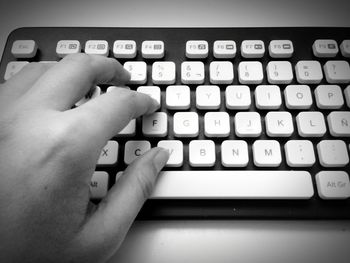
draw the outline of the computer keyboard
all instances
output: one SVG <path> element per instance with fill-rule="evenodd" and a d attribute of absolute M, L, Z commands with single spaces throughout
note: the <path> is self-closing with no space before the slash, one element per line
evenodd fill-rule
<path fill-rule="evenodd" d="M 97 200 L 103 198 L 129 163 L 152 147 L 159 146 L 169 149 L 170 159 L 160 175 L 150 199 L 146 202 L 139 215 L 139 219 L 180 218 L 307 218 L 341 219 L 350 218 L 349 150 L 350 146 L 350 28 L 317 28 L 23 28 L 13 31 L 9 36 L 1 62 L 0 75 L 4 82 L 10 78 L 29 62 L 36 61 L 54 63 L 69 54 L 82 52 L 117 58 L 132 75 L 128 88 L 150 95 L 160 102 L 160 108 L 156 113 L 133 120 L 118 134 L 108 142 L 101 153 L 90 187 L 92 199 Z M 79 107 L 83 103 L 115 88 L 107 85 L 99 85 L 74 106 Z"/>

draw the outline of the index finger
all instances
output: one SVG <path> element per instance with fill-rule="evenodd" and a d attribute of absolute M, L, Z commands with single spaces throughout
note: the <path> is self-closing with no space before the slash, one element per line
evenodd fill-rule
<path fill-rule="evenodd" d="M 130 79 L 130 75 L 116 59 L 103 57 L 97 55 L 76 54 L 67 56 L 63 59 L 39 78 L 30 91 L 28 92 L 29 100 L 34 106 L 41 106 L 59 110 L 65 110 L 69 109 L 87 93 L 94 85 L 109 83 L 107 84 L 120 85 L 125 83 Z"/>
<path fill-rule="evenodd" d="M 79 122 L 81 127 L 90 135 L 94 136 L 94 140 L 100 139 L 101 148 L 105 145 L 106 141 L 113 137 L 129 123 L 133 119 L 145 114 L 149 114 L 155 111 L 159 108 L 159 103 L 148 95 L 138 92 L 122 88 L 118 88 L 89 101 L 81 106 L 71 110 L 71 114 L 75 114 L 78 122 Z"/>

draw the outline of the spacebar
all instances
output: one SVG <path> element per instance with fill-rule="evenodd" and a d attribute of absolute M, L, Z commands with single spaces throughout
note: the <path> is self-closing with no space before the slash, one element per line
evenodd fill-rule
<path fill-rule="evenodd" d="M 256 171 L 245 171 L 217 171 L 206 171 L 164 171 L 160 174 L 150 199 L 310 199 L 314 193 L 312 181 L 310 173 L 305 171 Z"/>

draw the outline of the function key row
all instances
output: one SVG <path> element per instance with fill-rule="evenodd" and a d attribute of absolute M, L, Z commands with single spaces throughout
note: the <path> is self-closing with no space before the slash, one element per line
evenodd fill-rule
<path fill-rule="evenodd" d="M 313 53 L 316 57 L 335 57 L 339 52 L 338 44 L 335 40 L 329 39 L 319 39 L 314 42 L 312 47 Z M 288 58 L 293 55 L 294 49 L 292 41 L 288 40 L 273 40 L 269 42 L 268 51 L 271 58 Z M 159 40 L 148 40 L 142 42 L 141 51 L 143 59 L 159 59 L 164 57 L 165 53 L 165 45 L 163 41 Z M 35 56 L 38 48 L 37 43 L 33 40 L 18 40 L 13 43 L 11 52 L 15 58 L 31 58 Z M 116 40 L 113 45 L 113 54 L 115 58 L 121 58 L 128 59 L 135 58 L 137 54 L 137 43 L 133 40 Z M 226 59 L 235 58 L 237 51 L 236 41 L 231 40 L 218 40 L 213 43 L 213 54 L 215 58 L 222 59 Z M 265 43 L 261 40 L 243 40 L 240 47 L 242 58 L 260 58 L 264 56 L 265 52 Z M 208 41 L 202 40 L 190 40 L 186 42 L 186 48 L 185 53 L 187 58 L 194 59 L 203 59 L 207 57 L 209 53 L 209 46 Z M 81 52 L 82 47 L 78 40 L 61 40 L 57 42 L 56 53 L 59 57 L 63 57 L 67 55 Z M 84 53 L 109 56 L 109 43 L 105 40 L 89 40 L 85 42 Z M 341 54 L 345 57 L 350 57 L 350 39 L 341 41 L 340 48 Z"/>

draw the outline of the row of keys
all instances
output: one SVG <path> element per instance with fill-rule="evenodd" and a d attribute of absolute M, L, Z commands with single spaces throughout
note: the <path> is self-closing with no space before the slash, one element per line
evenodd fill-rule
<path fill-rule="evenodd" d="M 319 109 L 339 109 L 344 106 L 344 96 L 347 104 L 350 109 L 350 84 L 344 91 L 344 95 L 339 85 L 318 85 L 314 91 L 316 104 Z M 284 90 L 284 100 L 288 109 L 296 109 L 301 110 L 310 109 L 313 104 L 313 97 L 310 87 L 306 85 L 288 85 Z M 256 108 L 264 110 L 275 110 L 280 108 L 282 104 L 282 94 L 279 86 L 275 85 L 258 85 L 255 89 L 254 94 L 255 104 Z M 247 110 L 252 106 L 251 89 L 245 85 L 227 85 L 224 95 L 225 99 L 225 105 L 227 109 L 236 110 Z M 168 110 L 188 110 L 191 106 L 191 91 L 189 86 L 183 85 L 171 85 L 166 88 L 165 95 L 165 105 Z M 215 110 L 221 108 L 221 91 L 219 86 L 211 85 L 199 85 L 195 91 L 195 104 L 197 109 L 206 110 Z M 155 99 L 161 106 L 161 90 L 159 86 L 138 86 L 137 91 L 148 95 Z M 93 98 L 100 93 L 100 90 L 92 94 Z M 106 90 L 109 91 L 113 88 L 111 87 Z"/>
<path fill-rule="evenodd" d="M 302 137 L 307 138 L 324 136 L 327 131 L 326 122 L 322 113 L 315 111 L 299 112 L 296 118 L 297 133 Z M 264 119 L 266 128 L 267 135 L 271 137 L 290 137 L 295 131 L 292 116 L 289 112 L 279 111 L 272 111 L 267 113 Z M 244 138 L 251 137 L 260 137 L 263 131 L 261 115 L 256 112 L 238 112 L 234 117 L 234 131 L 236 136 Z M 228 112 L 207 112 L 204 116 L 204 132 L 206 137 L 228 137 L 231 132 L 230 118 Z M 199 117 L 197 112 L 176 112 L 173 117 L 173 133 L 177 138 L 186 137 L 192 138 L 198 136 L 199 132 Z M 162 112 L 157 112 L 142 117 L 142 131 L 144 136 L 149 137 L 164 137 L 168 135 L 168 117 L 166 113 Z M 330 134 L 334 137 L 350 137 L 350 112 L 333 111 L 327 117 L 327 121 Z M 136 124 L 134 119 L 117 136 L 133 136 L 136 132 Z"/>
<path fill-rule="evenodd" d="M 17 40 L 12 44 L 11 53 L 17 58 L 31 58 L 35 56 L 37 51 L 38 46 L 34 40 Z M 339 50 L 337 42 L 331 39 L 320 39 L 315 41 L 312 47 L 315 57 L 334 57 L 338 54 Z M 165 50 L 164 42 L 159 40 L 148 40 L 142 42 L 141 52 L 144 59 L 155 59 L 164 58 Z M 288 40 L 272 40 L 269 44 L 269 55 L 273 58 L 288 58 L 292 56 L 294 50 L 292 41 Z M 113 53 L 116 58 L 135 58 L 137 54 L 137 48 L 135 40 L 116 40 L 113 45 Z M 245 58 L 260 58 L 264 56 L 265 52 L 265 45 L 263 41 L 259 40 L 244 40 L 241 44 L 241 55 Z M 209 55 L 209 45 L 207 41 L 203 40 L 190 40 L 186 42 L 186 57 L 194 59 L 205 58 Z M 235 57 L 237 50 L 235 41 L 231 40 L 218 40 L 213 43 L 213 53 L 215 58 L 222 58 L 226 59 Z M 67 55 L 81 52 L 81 43 L 77 40 L 61 40 L 57 43 L 56 52 L 59 57 L 63 57 Z M 93 54 L 107 56 L 109 55 L 109 43 L 105 40 L 86 40 L 84 51 L 88 54 Z M 350 40 L 343 40 L 340 46 L 341 53 L 345 57 L 350 57 Z"/>
<path fill-rule="evenodd" d="M 349 162 L 349 156 L 347 146 L 343 140 L 321 140 L 317 145 L 317 155 L 320 163 L 324 168 L 341 167 L 346 166 Z M 291 167 L 312 167 L 316 162 L 316 158 L 314 148 L 312 142 L 308 140 L 289 140 L 284 146 L 284 150 L 287 164 Z M 282 159 L 282 155 L 280 143 L 276 140 L 256 140 L 252 145 L 253 162 L 256 167 L 277 167 L 281 165 Z M 226 167 L 246 167 L 249 162 L 248 144 L 243 140 L 226 140 L 221 143 L 220 149 L 221 155 L 221 164 Z M 192 140 L 189 144 L 189 164 L 193 167 L 212 167 L 216 162 L 216 152 L 214 140 Z M 158 142 L 157 146 L 167 149 L 171 155 L 165 167 L 182 167 L 184 160 L 184 150 L 183 143 L 179 140 L 163 140 Z M 150 142 L 141 140 L 134 141 L 126 141 L 124 152 L 124 163 L 128 165 L 151 148 Z M 115 165 L 118 161 L 118 143 L 115 141 L 109 141 L 103 149 L 97 164 L 98 166 L 105 165 Z"/>
<path fill-rule="evenodd" d="M 256 170 L 250 171 L 247 170 L 243 171 L 165 171 L 161 172 L 158 179 L 150 199 L 222 199 L 310 199 L 314 194 L 314 190 L 310 173 L 303 171 L 260 171 Z M 322 199 L 328 200 L 345 199 L 350 197 L 350 186 L 349 177 L 347 173 L 343 171 L 321 171 L 316 174 L 316 183 L 318 194 Z M 107 172 L 101 171 L 96 171 L 92 177 L 90 187 L 91 198 L 96 199 L 100 199 L 106 196 L 108 188 L 108 182 L 109 176 Z M 117 178 L 121 177 L 123 172 L 118 172 Z"/>
<path fill-rule="evenodd" d="M 296 80 L 301 84 L 317 84 L 321 82 L 323 78 L 323 74 L 321 64 L 317 61 L 308 60 L 310 61 L 299 61 L 295 66 Z M 287 61 L 270 61 L 266 66 L 267 79 L 270 84 L 290 84 L 293 80 L 293 71 L 291 63 Z M 345 83 L 350 83 L 350 67 L 348 61 L 329 61 L 324 64 L 323 69 L 327 82 L 332 84 Z M 264 76 L 262 63 L 257 61 L 245 61 L 238 64 L 238 79 L 241 84 L 259 84 L 263 82 Z M 158 61 L 153 63 L 152 68 L 152 80 L 155 85 L 170 85 L 175 83 L 176 79 L 176 66 L 174 62 L 170 61 Z M 234 68 L 232 62 L 228 61 L 212 61 L 209 66 L 209 75 L 211 84 L 231 84 L 234 79 Z M 181 63 L 181 80 L 183 84 L 203 84 L 205 80 L 205 66 L 203 62 L 199 61 L 186 61 Z M 143 61 L 129 61 L 124 63 L 124 68 L 131 73 L 131 79 L 129 84 L 141 85 L 147 83 L 147 64 Z M 8 63 L 3 79 L 7 80 L 22 69 L 28 62 L 24 61 L 13 61 Z"/>
<path fill-rule="evenodd" d="M 299 61 L 295 66 L 296 80 L 301 84 L 317 84 L 321 82 L 323 78 L 323 74 L 321 64 L 317 61 L 308 60 L 310 61 Z M 271 61 L 267 64 L 266 71 L 269 84 L 290 84 L 293 79 L 293 71 L 291 63 L 287 61 Z M 264 76 L 262 63 L 257 61 L 244 61 L 239 63 L 238 68 L 238 79 L 241 84 L 259 84 L 263 82 Z M 324 64 L 323 68 L 327 82 L 333 84 L 350 82 L 350 67 L 348 61 L 329 61 Z M 211 84 L 231 84 L 234 79 L 234 68 L 232 62 L 226 61 L 212 61 L 209 66 L 209 75 Z M 205 80 L 205 66 L 203 62 L 199 61 L 186 61 L 181 63 L 181 82 L 184 84 L 203 84 Z M 174 62 L 167 61 L 159 62 L 153 62 L 152 69 L 152 81 L 156 84 L 174 84 L 176 75 Z M 147 64 L 142 61 L 129 61 L 124 63 L 124 68 L 128 70 L 131 74 L 131 79 L 130 84 L 145 84 L 147 81 Z"/>

